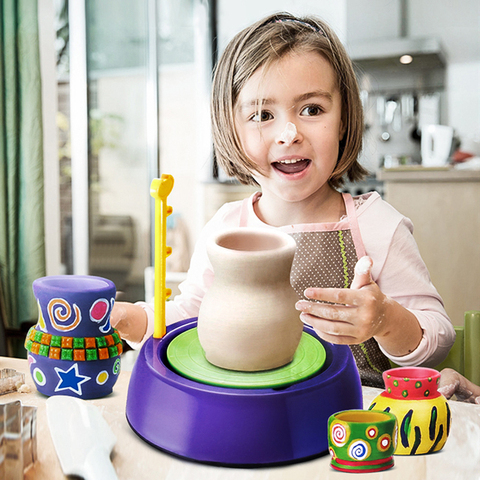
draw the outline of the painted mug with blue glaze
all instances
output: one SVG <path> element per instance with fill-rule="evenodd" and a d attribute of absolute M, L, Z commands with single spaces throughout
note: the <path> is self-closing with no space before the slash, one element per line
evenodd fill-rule
<path fill-rule="evenodd" d="M 59 395 L 67 395 L 86 399 L 103 397 L 111 393 L 120 372 L 120 356 L 123 350 L 119 334 L 110 324 L 110 315 L 115 299 L 116 288 L 113 282 L 102 277 L 75 275 L 45 276 L 33 281 L 33 289 L 38 305 L 38 322 L 28 333 L 25 344 L 28 354 L 29 369 L 38 391 L 46 396 Z"/>

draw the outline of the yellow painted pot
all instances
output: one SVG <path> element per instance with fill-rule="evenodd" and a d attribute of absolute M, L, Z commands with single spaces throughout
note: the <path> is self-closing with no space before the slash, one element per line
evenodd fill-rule
<path fill-rule="evenodd" d="M 449 434 L 451 422 L 451 412 L 446 398 L 438 392 L 438 385 L 440 378 L 440 373 L 433 369 L 418 367 L 404 367 L 391 369 L 384 372 L 385 391 L 375 398 L 369 408 L 371 410 L 378 410 L 391 412 L 397 417 L 398 427 L 398 436 L 395 454 L 400 455 L 410 455 L 431 453 L 440 450 L 444 445 Z"/>

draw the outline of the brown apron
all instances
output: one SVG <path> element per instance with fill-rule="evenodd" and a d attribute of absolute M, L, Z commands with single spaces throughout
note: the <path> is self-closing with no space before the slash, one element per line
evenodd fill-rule
<path fill-rule="evenodd" d="M 291 284 L 301 299 L 305 299 L 303 292 L 309 287 L 338 288 L 349 288 L 354 276 L 354 268 L 358 259 L 365 255 L 365 250 L 360 234 L 353 200 L 350 194 L 343 194 L 347 215 L 338 222 L 334 223 L 310 224 L 291 225 L 279 228 L 293 236 L 297 243 L 297 248 L 293 263 L 291 274 Z M 371 338 L 365 342 L 350 347 L 355 359 L 363 385 L 384 388 L 382 372 L 390 368 L 389 360 L 381 351 L 375 339 Z M 240 226 L 247 226 L 248 204 L 251 199 L 246 199 L 243 205 Z"/>

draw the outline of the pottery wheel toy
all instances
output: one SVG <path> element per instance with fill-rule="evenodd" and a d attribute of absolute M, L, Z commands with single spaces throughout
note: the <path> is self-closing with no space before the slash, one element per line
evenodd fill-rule
<path fill-rule="evenodd" d="M 155 179 L 151 186 L 151 194 L 155 199 L 155 333 L 143 345 L 131 375 L 127 398 L 126 415 L 131 428 L 144 440 L 157 448 L 176 456 L 208 464 L 234 466 L 261 466 L 293 463 L 328 453 L 328 418 L 340 410 L 359 409 L 363 407 L 360 378 L 349 346 L 329 344 L 320 339 L 311 327 L 303 326 L 296 341 L 298 345 L 291 360 L 284 365 L 262 371 L 247 371 L 227 369 L 208 361 L 199 339 L 197 317 L 165 327 L 165 315 L 164 302 L 170 293 L 165 287 L 165 260 L 172 250 L 166 246 L 166 218 L 173 210 L 166 205 L 166 199 L 173 187 L 173 177 L 164 174 L 160 179 Z"/>

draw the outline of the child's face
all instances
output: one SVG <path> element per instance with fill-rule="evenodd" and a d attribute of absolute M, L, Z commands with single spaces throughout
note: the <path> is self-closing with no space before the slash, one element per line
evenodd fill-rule
<path fill-rule="evenodd" d="M 335 73 L 327 60 L 316 52 L 288 54 L 275 63 L 265 72 L 263 66 L 253 74 L 241 90 L 235 109 L 235 123 L 242 147 L 247 155 L 259 168 L 261 174 L 255 174 L 255 178 L 262 188 L 263 195 L 271 194 L 289 202 L 301 201 L 329 188 L 327 182 L 336 165 L 339 149 L 339 144 L 344 132 L 341 115 L 341 98 L 336 83 Z"/>

